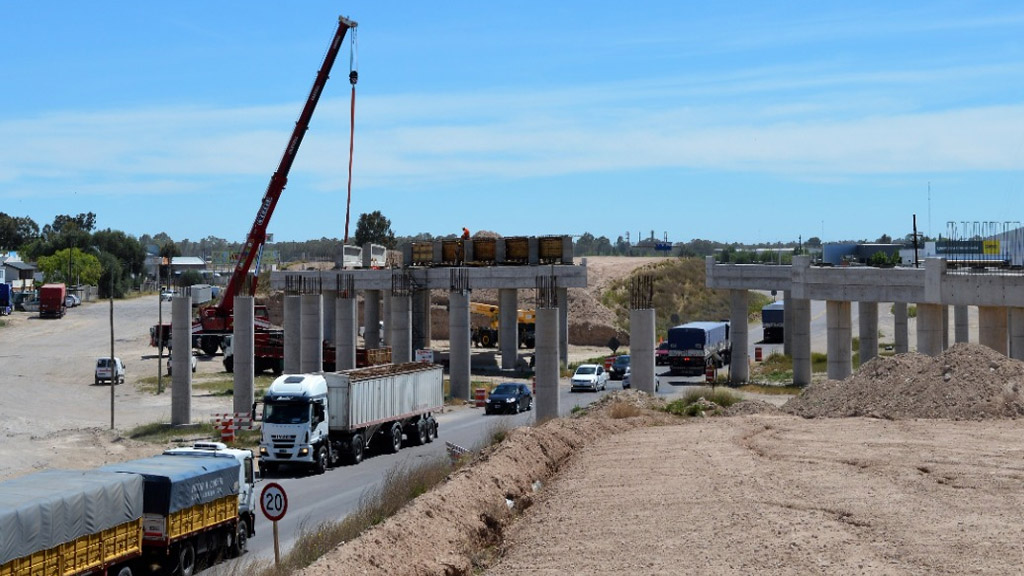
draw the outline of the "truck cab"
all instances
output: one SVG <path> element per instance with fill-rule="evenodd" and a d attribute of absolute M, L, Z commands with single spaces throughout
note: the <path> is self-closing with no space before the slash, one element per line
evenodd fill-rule
<path fill-rule="evenodd" d="M 324 377 L 318 374 L 281 375 L 269 387 L 263 399 L 262 432 L 260 444 L 260 468 L 267 472 L 273 472 L 282 464 L 297 464 L 315 468 L 318 473 L 325 471 L 329 464 L 329 438 L 327 392 L 327 383 Z"/>

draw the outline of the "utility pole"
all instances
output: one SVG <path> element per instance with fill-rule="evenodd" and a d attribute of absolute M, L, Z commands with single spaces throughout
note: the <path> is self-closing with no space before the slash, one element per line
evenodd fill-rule
<path fill-rule="evenodd" d="M 110 424 L 111 431 L 115 426 L 115 389 L 118 382 L 117 367 L 115 363 L 115 346 L 114 323 L 114 318 L 113 295 L 114 285 L 113 268 L 110 271 L 110 292 L 109 296 L 110 306 L 110 356 L 109 363 L 111 372 L 110 415 L 111 419 Z"/>
<path fill-rule="evenodd" d="M 156 337 L 158 341 L 158 388 L 157 393 L 161 395 L 163 390 L 162 381 L 162 357 L 164 341 L 164 335 L 162 319 L 162 307 L 163 295 L 161 271 L 163 258 L 159 255 L 157 266 L 157 281 L 158 303 L 158 324 L 156 328 Z"/>

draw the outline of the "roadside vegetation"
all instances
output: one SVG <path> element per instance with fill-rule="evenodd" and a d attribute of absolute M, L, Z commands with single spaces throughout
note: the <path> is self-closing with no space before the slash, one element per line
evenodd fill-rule
<path fill-rule="evenodd" d="M 741 397 L 727 388 L 713 387 L 701 387 L 689 391 L 682 397 L 667 404 L 664 409 L 668 413 L 680 416 L 695 417 L 717 415 L 722 409 L 727 408 L 740 401 Z"/>

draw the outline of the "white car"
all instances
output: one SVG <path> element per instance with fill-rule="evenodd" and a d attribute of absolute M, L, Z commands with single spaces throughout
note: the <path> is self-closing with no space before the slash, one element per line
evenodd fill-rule
<path fill-rule="evenodd" d="M 631 388 L 631 371 L 630 367 L 627 367 L 622 380 L 622 386 L 623 390 Z M 656 375 L 654 376 L 655 386 L 655 392 L 658 392 L 660 388 L 660 378 Z"/>
<path fill-rule="evenodd" d="M 571 380 L 571 391 L 586 390 L 594 391 L 605 390 L 607 386 L 608 375 L 603 366 L 596 364 L 582 364 L 576 370 Z"/>
<path fill-rule="evenodd" d="M 97 385 L 106 382 L 113 384 L 120 384 L 125 382 L 125 366 L 119 358 L 115 357 L 112 365 L 110 357 L 102 357 L 97 359 L 96 363 L 94 383 Z"/>
<path fill-rule="evenodd" d="M 166 290 L 162 292 L 161 291 L 160 297 L 161 301 L 165 301 L 168 302 L 172 301 L 174 294 L 172 291 Z"/>
<path fill-rule="evenodd" d="M 191 362 L 191 372 L 195 373 L 197 369 L 197 359 L 194 352 L 190 354 Z M 167 361 L 167 374 L 172 376 L 172 367 L 173 363 L 171 354 L 169 354 Z"/>

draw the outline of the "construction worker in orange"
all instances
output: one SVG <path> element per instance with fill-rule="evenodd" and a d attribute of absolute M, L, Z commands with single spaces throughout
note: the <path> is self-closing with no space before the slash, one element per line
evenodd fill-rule
<path fill-rule="evenodd" d="M 469 229 L 465 227 L 463 227 L 462 232 L 462 238 L 463 240 L 467 240 L 471 237 Z"/>

